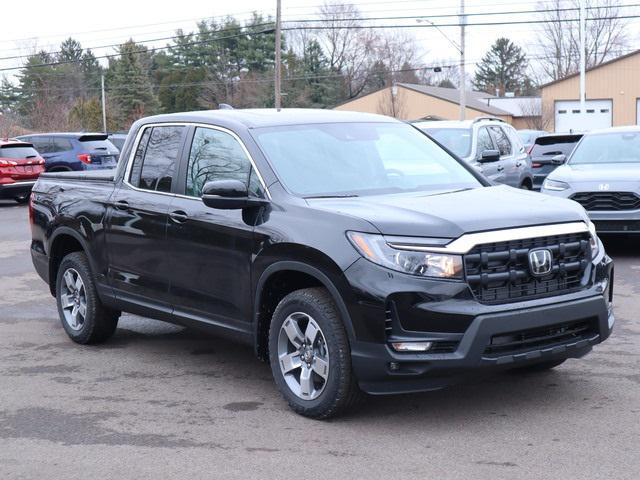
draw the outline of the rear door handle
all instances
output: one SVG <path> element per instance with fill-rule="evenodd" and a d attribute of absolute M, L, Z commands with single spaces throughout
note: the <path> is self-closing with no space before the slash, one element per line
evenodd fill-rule
<path fill-rule="evenodd" d="M 114 202 L 114 208 L 118 210 L 127 210 L 129 209 L 129 205 L 127 201 L 121 200 Z"/>
<path fill-rule="evenodd" d="M 188 216 L 186 212 L 179 210 L 170 213 L 169 216 L 174 223 L 183 223 L 187 221 L 189 217 Z"/>

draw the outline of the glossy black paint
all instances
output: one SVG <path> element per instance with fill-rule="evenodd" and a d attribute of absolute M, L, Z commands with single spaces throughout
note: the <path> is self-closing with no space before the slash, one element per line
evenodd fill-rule
<path fill-rule="evenodd" d="M 416 193 L 339 199 L 303 199 L 289 194 L 251 136 L 253 127 L 311 122 L 363 122 L 396 122 L 388 117 L 327 111 L 223 111 L 153 116 L 133 124 L 116 171 L 44 174 L 34 188 L 32 257 L 39 275 L 53 287 L 56 265 L 63 253 L 78 246 L 88 254 L 103 303 L 118 309 L 219 333 L 253 344 L 261 356 L 270 313 L 283 291 L 319 284 L 328 288 L 341 312 L 354 355 L 354 367 L 364 389 L 375 393 L 437 388 L 428 378 L 433 355 L 400 356 L 389 349 L 384 328 L 390 303 L 394 308 L 395 335 L 400 339 L 439 338 L 459 341 L 473 334 L 472 327 L 480 321 L 486 334 L 505 316 L 536 324 L 530 310 L 554 319 L 560 303 L 589 300 L 601 318 L 606 305 L 603 295 L 612 266 L 602 254 L 590 288 L 576 294 L 505 305 L 483 305 L 477 302 L 463 281 L 441 281 L 402 274 L 377 266 L 361 257 L 347 240 L 346 231 L 452 239 L 469 232 L 587 220 L 583 210 L 573 202 L 517 190 L 506 186 L 492 187 L 479 176 L 480 188 L 457 192 Z M 242 209 L 210 208 L 200 199 L 185 196 L 185 164 L 189 149 L 182 146 L 177 180 L 169 193 L 141 191 L 124 181 L 135 138 L 144 126 L 158 123 L 188 124 L 185 143 L 193 136 L 194 125 L 210 125 L 233 132 L 243 143 L 264 181 L 264 193 L 255 203 Z M 470 348 L 465 356 L 439 357 L 439 373 L 483 366 Z M 403 377 L 388 372 L 388 362 L 402 360 L 415 364 Z M 246 193 L 230 184 L 208 192 L 219 197 Z M 609 329 L 601 331 L 599 342 L 608 336 Z"/>

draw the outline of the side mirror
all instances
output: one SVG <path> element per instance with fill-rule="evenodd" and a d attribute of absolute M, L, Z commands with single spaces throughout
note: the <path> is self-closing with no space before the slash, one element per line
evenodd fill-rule
<path fill-rule="evenodd" d="M 494 162 L 500 160 L 500 152 L 497 150 L 484 150 L 481 154 L 480 158 L 477 161 L 480 163 L 485 163 Z"/>
<path fill-rule="evenodd" d="M 241 209 L 264 205 L 269 202 L 265 199 L 249 196 L 247 186 L 241 181 L 228 179 L 230 180 L 217 180 L 208 182 L 204 185 L 202 193 L 202 200 L 205 205 L 212 208 L 221 209 Z"/>
<path fill-rule="evenodd" d="M 551 158 L 551 163 L 555 165 L 561 165 L 565 163 L 567 159 L 566 155 L 564 154 L 559 154 Z"/>

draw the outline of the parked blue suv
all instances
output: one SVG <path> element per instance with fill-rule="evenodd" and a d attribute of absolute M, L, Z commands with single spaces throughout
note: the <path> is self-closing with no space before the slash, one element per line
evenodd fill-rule
<path fill-rule="evenodd" d="M 115 168 L 119 154 L 118 150 L 108 139 L 108 135 L 100 133 L 47 133 L 43 134 L 24 135 L 17 138 L 23 141 L 30 142 L 45 160 L 45 168 L 47 172 L 89 170 Z"/>

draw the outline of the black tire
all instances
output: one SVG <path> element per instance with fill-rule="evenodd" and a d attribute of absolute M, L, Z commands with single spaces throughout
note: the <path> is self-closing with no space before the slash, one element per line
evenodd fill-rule
<path fill-rule="evenodd" d="M 528 182 L 526 181 L 521 184 L 520 189 L 527 190 L 532 190 L 532 185 Z"/>
<path fill-rule="evenodd" d="M 342 414 L 354 405 L 363 397 L 352 371 L 350 346 L 341 317 L 329 293 L 323 288 L 308 288 L 292 292 L 281 300 L 274 312 L 269 331 L 269 350 L 271 369 L 278 388 L 293 410 L 300 415 L 316 419 L 325 419 Z M 326 344 L 330 361 L 326 383 L 320 395 L 312 400 L 300 398 L 289 387 L 281 370 L 278 355 L 278 340 L 281 328 L 286 319 L 295 312 L 301 312 L 310 316 L 320 328 Z"/>
<path fill-rule="evenodd" d="M 98 296 L 92 272 L 86 255 L 82 252 L 73 252 L 64 257 L 59 267 L 56 278 L 56 298 L 60 320 L 68 336 L 75 342 L 81 344 L 93 344 L 103 342 L 112 336 L 116 329 L 120 313 L 104 306 Z M 62 303 L 63 286 L 65 273 L 71 269 L 82 279 L 86 310 L 86 314 L 80 328 L 76 329 L 72 328 L 65 318 Z"/>
<path fill-rule="evenodd" d="M 19 204 L 25 204 L 29 201 L 30 195 L 31 194 L 24 194 L 26 195 L 21 195 L 13 198 Z"/>
<path fill-rule="evenodd" d="M 519 373 L 531 373 L 542 372 L 550 370 L 564 363 L 567 359 L 559 359 L 557 360 L 552 360 L 516 368 L 512 370 Z"/>

